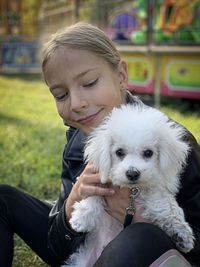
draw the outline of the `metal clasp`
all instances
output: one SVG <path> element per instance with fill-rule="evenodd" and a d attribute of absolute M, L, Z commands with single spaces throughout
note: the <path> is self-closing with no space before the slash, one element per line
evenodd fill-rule
<path fill-rule="evenodd" d="M 126 215 L 130 214 L 133 215 L 135 214 L 135 208 L 132 206 L 130 206 L 126 208 Z"/>
<path fill-rule="evenodd" d="M 131 189 L 131 193 L 129 197 L 130 198 L 130 202 L 128 207 L 126 209 L 126 215 L 129 214 L 130 214 L 134 215 L 135 213 L 134 201 L 138 196 L 140 193 L 140 189 L 137 187 L 135 187 Z"/>
<path fill-rule="evenodd" d="M 135 187 L 131 189 L 131 193 L 130 197 L 133 197 L 131 198 L 136 199 L 139 195 L 141 191 L 140 188 L 136 187 Z"/>

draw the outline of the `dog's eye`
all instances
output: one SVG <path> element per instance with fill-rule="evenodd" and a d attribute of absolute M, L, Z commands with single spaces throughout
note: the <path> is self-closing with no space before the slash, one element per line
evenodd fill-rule
<path fill-rule="evenodd" d="M 147 158 L 151 158 L 153 154 L 153 151 L 149 149 L 148 149 L 144 151 L 143 152 L 143 157 Z"/>
<path fill-rule="evenodd" d="M 115 153 L 116 153 L 117 157 L 122 158 L 125 156 L 125 151 L 123 149 L 119 148 L 120 149 L 117 149 Z"/>

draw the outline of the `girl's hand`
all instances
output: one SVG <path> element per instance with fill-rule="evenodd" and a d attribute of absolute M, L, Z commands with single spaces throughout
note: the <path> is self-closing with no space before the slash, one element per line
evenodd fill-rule
<path fill-rule="evenodd" d="M 122 225 L 124 222 L 126 211 L 126 209 L 129 205 L 130 201 L 130 197 L 129 197 L 131 192 L 129 188 L 120 188 L 116 186 L 110 186 L 112 185 L 109 186 L 115 190 L 115 194 L 111 196 L 106 196 L 105 198 L 107 205 L 106 211 L 113 217 L 119 221 Z M 143 210 L 139 205 L 136 200 L 134 204 L 135 206 L 135 212 L 134 217 L 132 223 L 141 222 L 150 222 L 141 217 Z"/>
<path fill-rule="evenodd" d="M 130 189 L 128 188 L 118 188 L 120 187 L 110 185 L 110 187 L 114 189 L 115 190 L 115 194 L 113 196 L 109 196 L 105 197 L 106 205 L 107 203 L 106 211 L 113 217 L 123 224 L 124 221 L 126 208 L 129 206 L 129 201 Z"/>
<path fill-rule="evenodd" d="M 76 201 L 80 201 L 90 196 L 102 196 L 106 197 L 115 195 L 115 190 L 112 188 L 103 188 L 97 185 L 101 183 L 99 174 L 95 172 L 92 165 L 91 164 L 87 164 L 87 165 L 82 173 L 79 177 L 72 189 L 72 190 L 68 198 L 66 203 L 65 210 L 66 216 L 68 220 L 71 218 L 71 214 L 73 210 L 73 206 Z"/>

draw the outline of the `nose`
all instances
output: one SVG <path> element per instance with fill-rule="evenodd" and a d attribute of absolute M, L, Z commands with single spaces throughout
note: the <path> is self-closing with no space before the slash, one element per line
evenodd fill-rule
<path fill-rule="evenodd" d="M 84 108 L 87 107 L 88 104 L 86 96 L 82 95 L 84 94 L 78 91 L 80 90 L 75 89 L 71 92 L 70 96 L 71 110 L 75 112 L 79 112 L 80 111 Z"/>
<path fill-rule="evenodd" d="M 133 168 L 131 169 L 130 169 L 126 171 L 126 175 L 128 179 L 128 180 L 133 181 L 137 181 L 140 175 L 140 171 L 136 170 L 138 169 Z"/>

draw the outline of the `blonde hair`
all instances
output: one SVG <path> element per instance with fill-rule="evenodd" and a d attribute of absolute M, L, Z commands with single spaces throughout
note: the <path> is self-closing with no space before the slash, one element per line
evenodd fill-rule
<path fill-rule="evenodd" d="M 113 68 L 113 69 L 117 69 L 119 63 L 121 59 L 120 55 L 111 39 L 101 30 L 95 26 L 87 23 L 79 22 L 63 30 L 59 31 L 51 36 L 50 40 L 45 44 L 43 51 L 43 56 L 42 67 L 44 72 L 45 65 L 50 58 L 55 52 L 57 48 L 62 47 L 66 47 L 76 49 L 86 50 L 91 52 L 105 59 Z"/>

